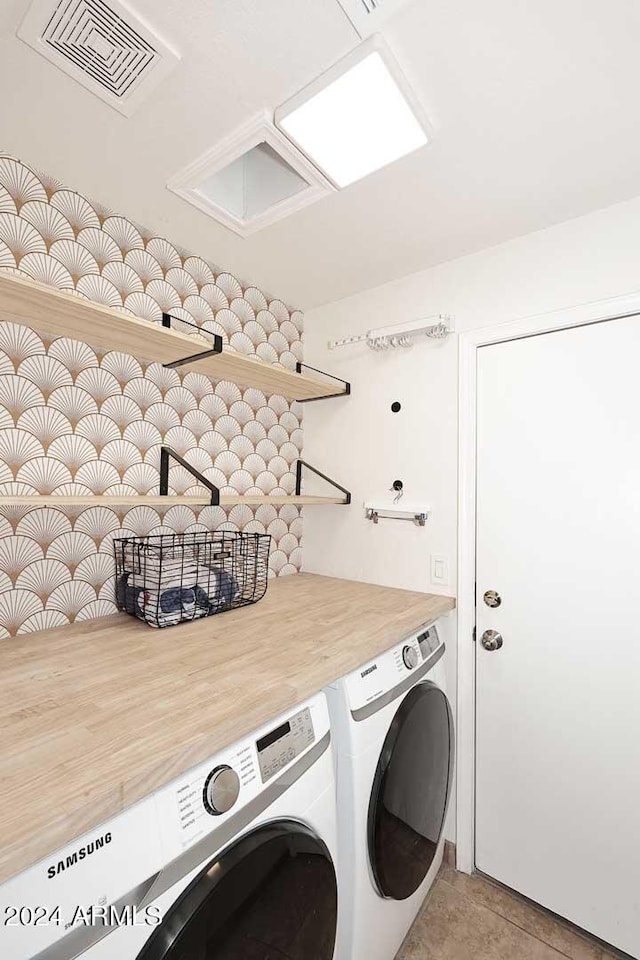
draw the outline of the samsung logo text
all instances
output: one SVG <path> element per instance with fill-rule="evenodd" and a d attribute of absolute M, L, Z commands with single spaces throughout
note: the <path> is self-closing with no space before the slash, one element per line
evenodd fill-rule
<path fill-rule="evenodd" d="M 361 677 L 364 678 L 372 673 L 377 670 L 377 664 L 374 664 L 361 672 Z"/>
<path fill-rule="evenodd" d="M 63 859 L 48 867 L 46 876 L 50 879 L 54 878 L 111 842 L 112 838 L 111 832 L 108 832 L 99 837 L 68 855 Z"/>

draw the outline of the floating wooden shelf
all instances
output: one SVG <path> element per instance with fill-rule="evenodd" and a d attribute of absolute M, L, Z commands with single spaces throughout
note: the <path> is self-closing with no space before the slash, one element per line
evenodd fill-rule
<path fill-rule="evenodd" d="M 206 496 L 168 495 L 169 496 L 151 495 L 113 496 L 101 495 L 57 496 L 53 495 L 0 496 L 0 507 L 18 507 L 23 506 L 46 507 L 55 507 L 71 506 L 78 507 L 99 505 L 108 506 L 160 506 L 168 508 L 177 505 L 182 505 L 202 507 L 211 505 L 211 498 Z M 300 506 L 315 505 L 346 504 L 346 497 L 329 497 L 306 495 L 220 495 L 220 506 L 232 506 L 242 504 L 257 506 L 264 504 L 279 505 L 291 504 Z"/>
<path fill-rule="evenodd" d="M 0 272 L 0 320 L 26 325 L 38 332 L 57 337 L 69 337 L 106 349 L 119 349 L 134 356 L 167 364 L 174 364 L 194 355 L 212 350 L 213 341 L 200 334 L 189 335 L 85 299 L 68 292 L 49 287 L 15 275 Z M 225 348 L 221 353 L 213 354 L 181 364 L 181 369 L 200 372 L 216 380 L 226 380 L 259 389 L 268 395 L 277 394 L 296 400 L 320 399 L 332 395 L 348 394 L 350 385 L 340 382 L 338 389 L 327 381 L 305 375 Z"/>

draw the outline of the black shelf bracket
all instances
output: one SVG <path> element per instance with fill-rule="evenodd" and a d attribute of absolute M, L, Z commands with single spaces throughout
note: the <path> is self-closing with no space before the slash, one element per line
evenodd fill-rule
<path fill-rule="evenodd" d="M 351 384 L 349 382 L 303 363 L 297 360 L 296 367 L 296 372 L 300 374 L 303 368 L 320 374 L 343 385 L 345 389 L 318 397 L 314 397 L 298 400 L 297 403 L 306 403 L 321 400 L 351 395 Z"/>
<path fill-rule="evenodd" d="M 184 358 L 163 364 L 164 367 L 172 369 L 188 363 L 203 359 L 210 356 L 222 353 L 223 347 L 222 337 L 217 334 L 209 334 L 213 339 L 213 348 L 210 350 L 191 355 Z M 172 319 L 193 328 L 198 334 L 208 333 L 196 325 L 182 319 L 173 317 L 169 314 L 163 312 L 162 317 L 162 323 L 163 327 L 170 329 Z"/>
<path fill-rule="evenodd" d="M 301 496 L 302 480 L 302 471 L 303 467 L 327 482 L 337 489 L 345 495 L 345 504 L 351 504 L 351 493 L 345 488 L 329 477 L 322 473 L 314 467 L 299 458 L 296 463 L 296 483 L 295 492 L 297 496 Z"/>
<path fill-rule="evenodd" d="M 168 496 L 169 462 L 171 457 L 199 481 L 204 486 L 211 491 L 211 505 L 216 506 L 220 505 L 220 492 L 219 488 L 206 478 L 175 451 L 170 447 L 163 445 L 161 447 L 160 462 L 160 496 Z"/>

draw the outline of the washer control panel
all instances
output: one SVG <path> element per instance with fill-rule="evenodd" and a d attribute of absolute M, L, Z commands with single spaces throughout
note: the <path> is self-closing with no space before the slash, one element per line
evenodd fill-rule
<path fill-rule="evenodd" d="M 206 810 L 209 814 L 218 816 L 230 810 L 235 804 L 238 798 L 240 790 L 240 778 L 235 770 L 227 764 L 221 764 L 213 769 L 206 779 L 203 791 L 203 803 Z"/>
<path fill-rule="evenodd" d="M 355 710 L 378 699 L 388 693 L 428 662 L 435 664 L 438 659 L 437 652 L 444 645 L 434 624 L 412 635 L 403 642 L 382 655 L 376 660 L 364 665 L 342 680 L 346 689 L 350 709 Z"/>
<path fill-rule="evenodd" d="M 315 738 L 310 708 L 306 707 L 286 721 L 259 738 L 256 742 L 257 753 L 262 782 L 265 783 L 314 742 Z"/>
<path fill-rule="evenodd" d="M 286 768 L 295 766 L 301 755 L 308 751 L 329 732 L 330 726 L 325 694 L 318 694 L 303 703 L 280 715 L 191 769 L 158 791 L 154 796 L 161 834 L 163 855 L 167 863 L 233 818 L 250 805 L 281 775 L 286 776 Z"/>
<path fill-rule="evenodd" d="M 406 644 L 402 651 L 402 657 L 405 667 L 409 670 L 414 669 L 420 661 L 420 655 L 414 646 Z"/>
<path fill-rule="evenodd" d="M 170 839 L 179 841 L 179 850 L 185 849 L 214 827 L 218 818 L 255 796 L 259 789 L 259 780 L 253 744 L 245 741 L 237 744 L 226 751 L 214 761 L 194 768 L 173 784 L 165 788 L 157 794 L 163 823 L 177 823 L 177 831 Z"/>
<path fill-rule="evenodd" d="M 439 637 L 435 626 L 432 626 L 423 632 L 417 635 L 417 642 L 423 660 L 425 660 L 441 646 L 441 641 Z"/>

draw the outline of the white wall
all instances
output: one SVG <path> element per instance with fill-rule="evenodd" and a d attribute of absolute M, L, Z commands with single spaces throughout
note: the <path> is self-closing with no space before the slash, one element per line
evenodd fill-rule
<path fill-rule="evenodd" d="M 455 594 L 457 517 L 457 337 L 442 342 L 420 342 L 410 349 L 374 353 L 362 344 L 328 351 L 327 339 L 361 334 L 367 329 L 440 313 L 451 314 L 459 332 L 640 290 L 640 198 L 448 263 L 309 312 L 305 319 L 305 358 L 308 363 L 352 381 L 352 397 L 306 405 L 304 459 L 352 490 L 353 506 L 313 507 L 305 509 L 303 568 L 308 571 L 416 590 Z M 403 479 L 407 498 L 428 502 L 433 512 L 424 529 L 403 521 L 381 520 L 377 526 L 364 518 L 363 500 L 386 492 L 395 478 Z M 441 626 L 448 647 L 447 668 L 449 691 L 455 709 L 456 659 L 454 615 Z M 449 585 L 435 585 L 430 578 L 430 555 L 444 555 L 449 561 Z M 454 797 L 445 834 L 455 839 Z M 401 413 L 393 414 L 389 407 L 394 399 L 403 403 Z"/>
<path fill-rule="evenodd" d="M 412 589 L 449 593 L 455 592 L 457 435 L 457 337 L 451 337 L 444 343 L 421 341 L 411 349 L 374 353 L 361 344 L 328 352 L 327 339 L 362 333 L 372 327 L 440 313 L 452 314 L 458 332 L 640 290 L 640 198 L 636 199 L 446 264 L 317 309 L 305 315 L 305 360 L 352 381 L 352 397 L 305 406 L 305 459 L 353 490 L 353 507 L 309 508 L 305 511 L 304 569 Z M 377 527 L 364 519 L 362 500 L 385 491 L 396 477 L 404 481 L 407 498 L 425 500 L 434 511 L 423 529 L 404 522 L 382 521 Z M 429 554 L 445 555 L 450 561 L 449 587 L 434 586 L 430 579 Z M 399 414 L 390 413 L 390 403 L 397 398 L 404 406 Z"/>

